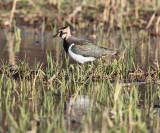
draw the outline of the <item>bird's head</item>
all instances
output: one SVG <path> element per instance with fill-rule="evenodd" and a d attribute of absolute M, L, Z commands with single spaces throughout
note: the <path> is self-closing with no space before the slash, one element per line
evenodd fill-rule
<path fill-rule="evenodd" d="M 63 39 L 68 39 L 71 35 L 70 26 L 65 26 L 67 27 L 60 28 L 57 33 L 57 34 L 52 37 L 57 37 L 57 36 L 62 38 Z"/>

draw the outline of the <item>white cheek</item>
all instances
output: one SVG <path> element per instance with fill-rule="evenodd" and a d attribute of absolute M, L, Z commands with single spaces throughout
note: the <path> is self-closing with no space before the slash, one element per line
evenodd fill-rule
<path fill-rule="evenodd" d="M 65 33 L 64 35 L 63 33 L 62 38 L 65 39 L 67 35 Z"/>

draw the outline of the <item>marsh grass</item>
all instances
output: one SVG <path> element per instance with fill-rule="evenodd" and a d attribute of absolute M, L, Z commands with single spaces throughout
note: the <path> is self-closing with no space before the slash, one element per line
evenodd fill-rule
<path fill-rule="evenodd" d="M 1 116 L 2 120 L 1 128 L 1 132 L 7 131 L 18 132 L 26 132 L 30 131 L 35 132 L 110 132 L 146 132 L 148 131 L 159 132 L 159 109 L 155 108 L 155 103 L 160 91 L 154 91 L 160 87 L 154 86 L 151 81 L 147 86 L 147 89 L 142 94 L 140 88 L 138 90 L 133 77 L 129 77 L 129 71 L 136 69 L 132 54 L 133 50 L 128 48 L 127 57 L 128 62 L 125 62 L 125 56 L 121 55 L 118 61 L 114 61 L 107 63 L 105 59 L 101 59 L 93 64 L 93 68 L 89 63 L 85 65 L 85 69 L 83 70 L 81 65 L 77 64 L 75 65 L 69 64 L 69 59 L 66 57 L 66 68 L 62 67 L 62 62 L 57 66 L 53 58 L 51 53 L 48 54 L 47 59 L 47 67 L 42 69 L 42 64 L 37 62 L 36 62 L 32 70 L 28 65 L 27 61 L 21 62 L 20 61 L 16 70 L 11 70 L 8 64 L 3 62 L 2 63 L 0 79 L 1 107 L 1 112 L 6 114 Z M 56 75 L 56 78 L 49 82 L 44 82 L 54 75 Z M 90 75 L 92 69 L 94 72 L 94 76 Z M 148 73 L 150 73 L 151 69 L 148 69 Z M 129 80 L 132 84 L 127 84 Z M 159 70 L 159 66 L 157 63 L 157 67 Z M 78 99 L 80 101 L 75 104 Z"/>
<path fill-rule="evenodd" d="M 136 47 L 144 47 L 151 48 L 150 40 L 150 36 L 141 34 L 138 32 L 137 36 L 140 41 L 136 41 L 133 36 L 133 28 L 129 32 L 127 29 L 127 24 L 125 20 L 122 20 L 122 26 L 120 29 L 119 42 L 120 40 L 120 53 L 119 57 L 114 57 L 109 60 L 102 58 L 96 61 L 92 65 L 89 63 L 85 64 L 84 68 L 79 64 L 70 64 L 69 58 L 65 55 L 65 63 L 61 60 L 57 62 L 51 53 L 52 52 L 47 53 L 47 65 L 44 67 L 42 62 L 35 62 L 34 67 L 29 67 L 28 61 L 17 61 L 17 67 L 13 69 L 9 62 L 1 62 L 0 73 L 0 110 L 1 114 L 0 119 L 0 132 L 49 132 L 47 133 L 54 132 L 100 132 L 104 133 L 109 132 L 156 132 L 160 132 L 159 125 L 160 121 L 159 116 L 160 113 L 159 108 L 159 78 L 159 65 L 157 61 L 156 65 L 154 70 L 148 65 L 144 72 L 137 63 L 136 60 Z M 15 24 L 15 33 L 13 34 L 19 41 L 21 33 Z M 103 18 L 107 22 L 113 22 L 115 18 L 111 13 L 110 15 L 111 19 Z M 102 35 L 104 30 L 99 24 L 98 35 L 103 37 Z M 59 13 L 64 14 L 60 7 L 62 7 L 64 1 L 59 1 Z M 114 2 L 105 6 L 106 12 L 107 14 L 108 7 L 115 5 Z M 103 43 L 101 39 L 99 39 L 97 44 L 102 45 Z M 9 41 L 13 40 L 8 35 L 7 37 Z M 126 7 L 127 3 L 123 3 L 122 7 Z M 55 34 L 56 28 L 52 28 Z M 135 15 L 139 18 L 139 13 Z M 113 45 L 114 50 L 117 47 Z M 112 24 L 110 24 L 110 28 L 112 28 Z M 149 54 L 148 50 L 145 54 Z M 97 3 L 99 1 L 93 1 Z M 109 33 L 107 36 L 113 33 Z M 91 74 L 93 70 L 93 76 Z M 137 8 L 136 13 L 139 8 Z"/>

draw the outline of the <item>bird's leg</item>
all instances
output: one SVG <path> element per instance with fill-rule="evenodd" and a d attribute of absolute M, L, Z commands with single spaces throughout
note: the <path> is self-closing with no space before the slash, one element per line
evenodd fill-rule
<path fill-rule="evenodd" d="M 85 67 L 83 63 L 82 65 L 82 67 L 83 73 L 85 71 Z"/>
<path fill-rule="evenodd" d="M 91 77 L 94 77 L 93 68 L 93 62 L 91 62 Z"/>

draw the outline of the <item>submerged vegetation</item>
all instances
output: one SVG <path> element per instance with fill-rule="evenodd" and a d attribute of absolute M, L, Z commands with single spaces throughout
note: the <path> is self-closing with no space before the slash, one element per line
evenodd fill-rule
<path fill-rule="evenodd" d="M 89 64 L 85 65 L 85 70 L 79 65 L 68 64 L 68 58 L 66 61 L 66 69 L 64 69 L 60 66 L 56 66 L 51 55 L 47 55 L 47 62 L 48 66 L 44 69 L 41 63 L 36 63 L 34 67 L 31 70 L 27 62 L 19 62 L 16 70 L 11 70 L 7 63 L 1 63 L 3 64 L 0 69 L 1 77 L 0 75 L 1 97 L 1 112 L 7 114 L 1 116 L 1 132 L 4 132 L 6 129 L 13 132 L 58 132 L 107 132 L 109 131 L 114 132 L 118 131 L 123 132 L 144 132 L 148 131 L 155 132 L 159 132 L 160 114 L 159 109 L 159 87 L 156 83 L 152 83 L 152 79 L 159 80 L 159 66 L 157 66 L 157 75 L 152 76 L 152 72 L 148 70 L 148 76 L 144 75 L 146 78 L 151 78 L 147 82 L 143 81 L 144 86 L 135 84 L 138 81 L 129 76 L 130 71 L 134 62 L 130 64 L 126 64 L 122 63 L 125 62 L 123 57 L 117 62 L 113 62 L 108 65 L 106 63 L 103 59 L 96 62 L 96 67 L 91 68 Z M 89 75 L 92 68 L 94 72 L 94 76 Z M 137 72 L 138 75 L 142 74 Z M 136 74 L 136 69 L 134 74 L 132 75 Z"/>
<path fill-rule="evenodd" d="M 2 45 L 0 47 L 0 56 L 1 60 L 0 65 L 0 132 L 20 132 L 33 133 L 37 132 L 48 133 L 53 132 L 57 133 L 62 132 L 73 133 L 71 132 L 92 133 L 121 132 L 125 133 L 138 132 L 160 132 L 160 93 L 159 38 L 158 40 L 160 18 L 159 13 L 160 0 L 91 0 L 93 1 L 86 0 L 81 1 L 75 0 L 3 0 L 0 3 L 0 22 L 3 29 L 0 33 L 0 41 Z M 93 64 L 87 63 L 82 68 L 82 65 L 74 63 L 61 51 L 60 41 L 57 39 L 53 40 L 46 30 L 48 29 L 55 33 L 57 28 L 68 24 L 77 30 L 73 31 L 74 34 L 85 37 L 89 35 L 99 45 L 116 50 L 120 53 L 118 57 L 107 57 L 96 60 Z M 33 58 L 36 52 L 43 55 L 39 49 L 45 50 L 45 55 L 40 56 L 43 60 Z M 34 33 L 24 32 L 23 26 L 30 26 L 34 28 Z M 9 55 L 4 55 L 6 50 Z M 25 42 L 24 48 L 21 44 Z M 152 35 L 157 35 L 155 39 Z M 36 31 L 41 29 L 40 33 Z M 30 52 L 33 47 L 33 53 Z M 22 36 L 26 35 L 27 39 Z M 53 51 L 51 47 L 55 47 Z"/>

